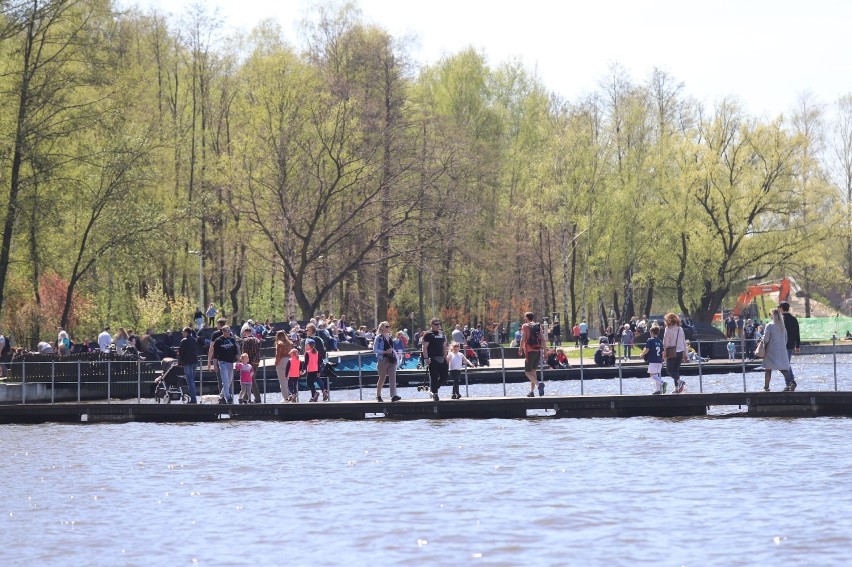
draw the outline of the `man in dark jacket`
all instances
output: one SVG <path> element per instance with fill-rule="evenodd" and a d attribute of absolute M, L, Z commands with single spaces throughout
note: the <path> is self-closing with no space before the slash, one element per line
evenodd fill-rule
<path fill-rule="evenodd" d="M 788 355 L 788 360 L 791 360 L 793 352 L 800 354 L 800 333 L 798 319 L 790 313 L 790 305 L 787 301 L 783 301 L 778 304 L 781 309 L 785 328 L 787 335 L 787 342 L 786 347 Z M 790 370 L 791 380 L 792 378 L 795 385 L 794 375 L 791 364 Z"/>
<path fill-rule="evenodd" d="M 198 361 L 198 348 L 196 340 L 192 335 L 192 331 L 189 327 L 185 327 L 182 331 L 182 339 L 178 347 L 178 364 L 184 369 L 184 373 L 189 391 L 190 399 L 189 404 L 197 404 L 195 381 L 195 372 Z"/>

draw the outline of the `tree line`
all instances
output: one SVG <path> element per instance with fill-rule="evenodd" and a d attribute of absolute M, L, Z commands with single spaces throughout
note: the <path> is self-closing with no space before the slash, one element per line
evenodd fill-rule
<path fill-rule="evenodd" d="M 7 0 L 0 4 L 0 326 L 22 337 L 37 337 L 59 325 L 83 335 L 109 323 L 135 327 L 183 325 L 197 308 L 214 301 L 231 319 L 309 317 L 321 310 L 370 324 L 387 318 L 398 327 L 422 327 L 423 316 L 484 323 L 515 321 L 528 309 L 601 325 L 673 309 L 707 322 L 751 281 L 794 275 L 807 294 L 847 292 L 852 281 L 852 95 L 827 106 L 804 94 L 787 117 L 753 118 L 732 98 L 707 107 L 686 96 L 682 82 L 658 68 L 639 82 L 617 65 L 603 71 L 599 89 L 573 101 L 551 92 L 517 60 L 490 65 L 485 54 L 471 48 L 417 67 L 405 40 L 364 21 L 355 5 L 314 9 L 300 38 L 286 38 L 277 22 L 264 21 L 248 34 L 227 35 L 215 14 L 198 5 L 178 17 L 134 10 L 121 12 L 108 0 Z M 203 288 L 198 290 L 199 254 Z"/>

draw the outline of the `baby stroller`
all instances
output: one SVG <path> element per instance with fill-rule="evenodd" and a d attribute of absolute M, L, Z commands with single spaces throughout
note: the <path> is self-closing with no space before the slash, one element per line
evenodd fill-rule
<path fill-rule="evenodd" d="M 486 343 L 480 343 L 480 346 L 477 351 L 478 363 L 479 367 L 486 367 L 490 366 L 490 350 Z"/>
<path fill-rule="evenodd" d="M 334 370 L 337 364 L 337 362 L 330 361 L 326 361 L 323 368 L 321 375 L 322 376 L 328 379 L 335 378 L 339 377 Z"/>
<path fill-rule="evenodd" d="M 465 356 L 474 366 L 478 366 L 478 358 L 477 354 L 470 345 L 464 345 L 464 352 Z"/>
<path fill-rule="evenodd" d="M 167 404 L 173 401 L 181 400 L 185 403 L 189 401 L 190 397 L 186 390 L 186 382 L 181 369 L 177 364 L 176 360 L 169 358 L 162 360 L 163 370 L 163 374 L 156 378 L 154 384 L 154 397 L 157 403 L 163 403 Z"/>

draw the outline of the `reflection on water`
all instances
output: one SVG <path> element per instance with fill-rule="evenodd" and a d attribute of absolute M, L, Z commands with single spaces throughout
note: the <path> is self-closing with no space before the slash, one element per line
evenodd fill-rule
<path fill-rule="evenodd" d="M 789 419 L 707 419 L 575 419 L 322 422 L 280 423 L 129 424 L 5 426 L 0 444 L 4 458 L 0 466 L 4 487 L 0 556 L 2 565 L 192 565 L 274 564 L 301 565 L 453 565 L 475 562 L 497 565 L 614 564 L 816 565 L 846 563 L 852 530 L 852 460 L 847 449 L 852 420 L 843 418 Z M 736 383 L 736 377 L 705 377 L 705 389 Z M 799 366 L 804 383 L 816 381 L 822 370 Z M 617 381 L 585 384 L 597 394 L 618 386 Z M 647 381 L 630 380 L 631 387 L 647 389 Z M 573 383 L 552 383 L 553 389 L 578 387 Z"/>

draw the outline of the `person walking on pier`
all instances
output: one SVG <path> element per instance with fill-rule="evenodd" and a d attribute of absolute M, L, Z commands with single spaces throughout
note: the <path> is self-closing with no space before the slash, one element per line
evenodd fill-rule
<path fill-rule="evenodd" d="M 317 326 L 313 323 L 309 323 L 306 327 L 306 340 L 312 340 L 314 349 L 318 357 L 317 379 L 325 378 L 325 382 L 322 391 L 323 401 L 328 401 L 330 397 L 328 389 L 328 378 L 325 369 L 325 362 L 328 348 L 322 335 L 318 334 Z"/>
<path fill-rule="evenodd" d="M 253 374 L 256 375 L 258 369 L 260 364 L 260 342 L 251 329 L 249 328 L 243 330 L 242 343 L 242 352 L 248 355 Z M 251 383 L 252 392 L 254 397 L 254 403 L 261 403 L 261 398 L 257 381 L 253 376 Z"/>
<path fill-rule="evenodd" d="M 735 344 L 732 340 L 728 342 L 726 346 L 728 355 L 728 361 L 732 361 L 736 360 L 736 346 Z"/>
<path fill-rule="evenodd" d="M 299 380 L 303 369 L 303 365 L 299 357 L 299 351 L 293 347 L 289 352 L 289 359 L 286 363 L 284 371 L 286 378 L 286 388 L 287 396 L 286 401 L 297 403 L 299 402 Z M 282 397 L 284 394 L 285 389 L 282 389 Z"/>
<path fill-rule="evenodd" d="M 249 404 L 250 402 L 253 378 L 252 375 L 254 370 L 253 366 L 249 363 L 249 357 L 247 353 L 242 353 L 238 362 L 234 366 L 235 371 L 239 373 L 239 377 L 241 388 L 239 395 L 239 404 Z"/>
<path fill-rule="evenodd" d="M 790 304 L 786 300 L 779 303 L 784 323 L 784 326 L 787 333 L 787 338 L 786 347 L 789 361 L 792 362 L 792 355 L 794 352 L 799 354 L 801 345 L 799 324 L 797 318 L 790 313 Z M 789 370 L 792 383 L 794 384 L 793 389 L 795 388 L 795 382 L 793 370 L 791 365 Z"/>
<path fill-rule="evenodd" d="M 447 338 L 441 330 L 441 321 L 437 318 L 431 320 L 431 327 L 429 331 L 424 334 L 421 340 L 422 348 L 422 356 L 425 364 L 427 365 L 430 379 L 430 390 L 433 401 L 439 401 L 439 397 L 438 393 L 440 386 L 446 382 L 448 375 L 448 351 Z"/>
<path fill-rule="evenodd" d="M 197 404 L 197 397 L 195 381 L 195 372 L 198 361 L 198 347 L 196 339 L 192 334 L 192 329 L 186 326 L 182 331 L 182 338 L 178 348 L 177 356 L 178 364 L 183 368 L 190 398 L 189 404 Z"/>
<path fill-rule="evenodd" d="M 770 391 L 770 383 L 772 370 L 779 370 L 785 378 L 786 386 L 784 391 L 794 391 L 797 385 L 790 370 L 790 360 L 787 350 L 788 338 L 780 308 L 774 308 L 771 312 L 771 321 L 766 325 L 762 339 L 765 349 L 763 364 L 765 375 L 764 391 Z"/>
<path fill-rule="evenodd" d="M 222 327 L 220 335 L 211 344 L 208 353 L 208 360 L 210 360 L 212 365 L 214 360 L 218 362 L 219 373 L 222 385 L 219 401 L 220 404 L 231 404 L 233 401 L 231 389 L 233 378 L 234 368 L 234 364 L 239 358 L 240 353 L 238 344 L 232 335 L 230 327 L 226 325 Z"/>
<path fill-rule="evenodd" d="M 461 397 L 459 388 L 461 379 L 462 370 L 463 366 L 473 367 L 474 365 L 460 350 L 460 343 L 453 342 L 451 350 L 448 356 L 449 366 L 449 373 L 453 382 L 451 399 L 460 399 Z"/>
<path fill-rule="evenodd" d="M 683 393 L 686 383 L 680 377 L 680 371 L 681 363 L 686 361 L 687 355 L 685 340 L 685 334 L 683 330 L 680 326 L 680 319 L 675 313 L 671 312 L 665 315 L 664 320 L 666 325 L 663 338 L 663 347 L 665 351 L 665 359 L 667 373 L 674 379 L 673 389 L 673 393 Z"/>
<path fill-rule="evenodd" d="M 282 399 L 286 398 L 286 401 L 291 401 L 288 396 L 288 385 L 287 366 L 288 358 L 293 348 L 293 344 L 284 330 L 281 330 L 276 333 L 276 340 L 275 363 L 276 373 L 279 383 Z M 297 360 L 298 358 L 298 350 L 297 352 Z"/>
<path fill-rule="evenodd" d="M 381 396 L 385 381 L 389 380 L 391 400 L 393 403 L 400 400 L 396 390 L 396 380 L 397 358 L 390 332 L 390 325 L 386 320 L 379 324 L 376 337 L 373 344 L 373 349 L 377 359 L 377 366 L 378 378 L 376 390 L 376 399 L 379 403 L 383 401 Z"/>
<path fill-rule="evenodd" d="M 533 312 L 525 312 L 526 321 L 521 328 L 522 332 L 521 341 L 519 347 L 519 355 L 525 359 L 525 363 L 524 368 L 526 377 L 530 380 L 530 391 L 526 397 L 534 397 L 536 388 L 538 386 L 539 395 L 544 396 L 544 382 L 538 382 L 536 374 L 540 364 L 543 339 L 542 334 L 541 325 L 535 321 L 535 316 Z"/>
<path fill-rule="evenodd" d="M 320 380 L 320 374 L 321 362 L 320 355 L 316 347 L 316 341 L 312 337 L 305 340 L 305 351 L 304 358 L 307 383 L 311 391 L 311 395 L 310 402 L 317 402 L 319 397 L 319 393 L 316 387 L 317 382 Z M 327 389 L 323 388 L 323 401 L 328 401 L 329 397 Z"/>
<path fill-rule="evenodd" d="M 653 325 L 649 331 L 650 336 L 642 353 L 643 359 L 647 354 L 648 369 L 648 373 L 655 384 L 654 396 L 666 393 L 666 384 L 661 377 L 662 364 L 663 360 L 662 356 L 663 350 L 662 343 L 658 337 L 660 329 L 657 325 Z"/>

